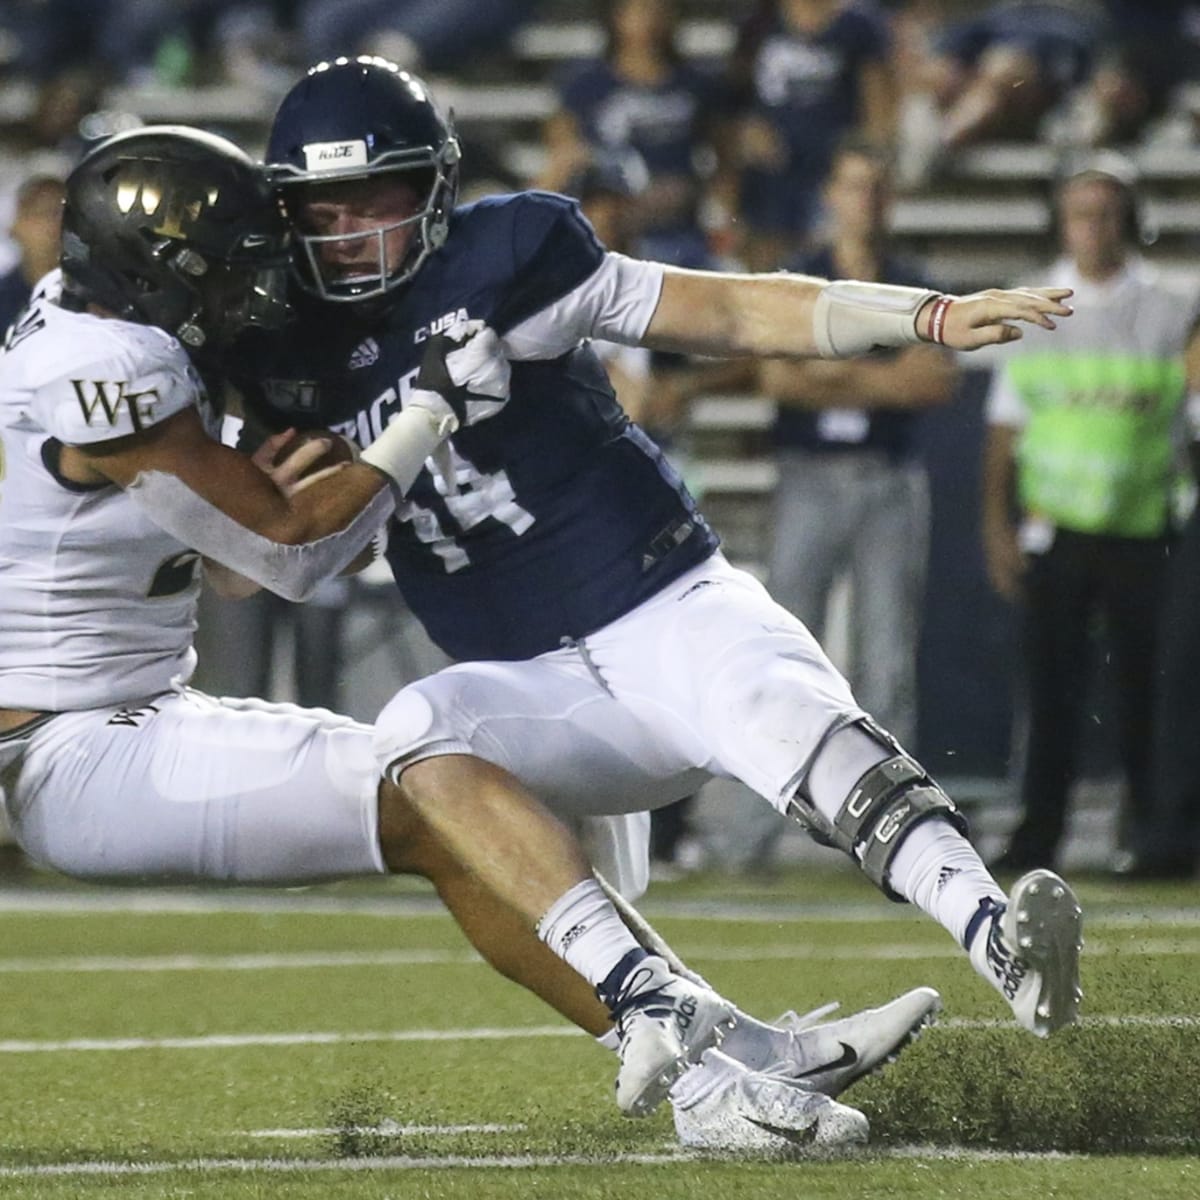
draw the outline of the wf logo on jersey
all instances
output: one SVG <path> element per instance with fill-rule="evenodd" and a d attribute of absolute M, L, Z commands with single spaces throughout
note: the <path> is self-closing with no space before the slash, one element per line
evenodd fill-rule
<path fill-rule="evenodd" d="M 117 426 L 123 410 L 128 412 L 130 421 L 136 433 L 142 431 L 145 423 L 150 421 L 153 407 L 160 399 L 155 388 L 139 392 L 125 392 L 129 381 L 95 381 L 71 380 L 86 423 L 90 426 L 103 419 L 111 426 Z M 89 387 L 91 391 L 90 400 L 88 394 Z"/>
<path fill-rule="evenodd" d="M 469 318 L 466 308 L 461 308 L 445 314 L 433 321 L 429 325 L 419 327 L 414 334 L 414 342 L 419 344 L 431 337 L 447 331 L 457 324 L 467 322 Z"/>

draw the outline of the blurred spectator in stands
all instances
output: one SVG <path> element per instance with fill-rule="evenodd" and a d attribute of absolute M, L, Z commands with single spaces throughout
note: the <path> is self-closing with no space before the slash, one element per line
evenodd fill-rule
<path fill-rule="evenodd" d="M 64 187 L 62 178 L 38 173 L 27 178 L 17 188 L 14 215 L 8 232 L 19 253 L 18 262 L 0 278 L 0 337 L 27 303 L 34 284 L 58 264 L 61 240 L 61 222 Z"/>
<path fill-rule="evenodd" d="M 297 0 L 16 0 L 0 12 L 0 20 L 14 44 L 11 66 L 15 73 L 43 84 L 62 73 L 85 69 L 103 83 L 156 83 L 193 86 L 218 80 L 209 77 L 222 39 L 258 37 L 252 30 L 277 29 L 287 21 Z"/>
<path fill-rule="evenodd" d="M 5 31 L 7 46 L 7 65 L 14 75 L 41 83 L 63 71 L 85 65 L 94 50 L 97 24 L 107 16 L 113 0 L 8 0 L 0 9 L 0 27 Z"/>
<path fill-rule="evenodd" d="M 1022 604 L 1028 700 L 1028 741 L 1021 788 L 1022 818 L 997 866 L 1015 871 L 1054 864 L 1064 830 L 1070 788 L 1076 777 L 1098 621 L 1102 624 L 1115 682 L 1115 728 L 1106 735 L 1118 752 L 1128 790 L 1118 834 L 1118 856 L 1130 849 L 1133 828 L 1147 824 L 1153 804 L 1150 770 L 1156 638 L 1171 543 L 1178 423 L 1185 391 L 1184 359 L 1199 308 L 1194 290 L 1170 283 L 1136 254 L 1136 179 L 1128 162 L 1108 151 L 1062 180 L 1054 198 L 1062 256 L 1044 282 L 1074 288 L 1074 316 L 1049 339 L 1044 330 L 1026 330 L 1022 342 L 1005 350 L 988 400 L 988 430 L 983 469 L 983 539 L 989 576 L 997 592 Z"/>
<path fill-rule="evenodd" d="M 86 68 L 70 68 L 52 74 L 36 83 L 32 110 L 28 118 L 7 127 L 2 136 L 5 157 L 25 159 L 28 170 L 44 169 L 65 174 L 87 147 L 88 141 L 81 128 L 86 117 L 97 109 L 102 92 L 100 80 L 95 72 Z"/>
<path fill-rule="evenodd" d="M 1092 75 L 1097 53 L 1110 34 L 1108 14 L 1101 0 L 1002 0 L 962 19 L 952 20 L 934 34 L 920 85 L 932 100 L 933 110 L 926 121 L 909 131 L 915 136 L 905 172 L 907 182 L 916 183 L 957 150 L 984 140 L 1033 140 L 1048 111 Z"/>
<path fill-rule="evenodd" d="M 849 581 L 848 677 L 858 701 L 911 751 L 916 752 L 916 665 L 930 532 L 929 484 L 915 437 L 921 411 L 952 399 L 956 372 L 951 356 L 940 348 L 925 344 L 857 360 L 766 361 L 760 365 L 761 390 L 779 404 L 772 438 L 779 470 L 771 528 L 769 583 L 774 596 L 804 622 L 824 645 L 830 600 L 839 581 Z M 823 197 L 828 224 L 824 242 L 789 265 L 791 269 L 810 275 L 921 285 L 924 271 L 892 252 L 887 233 L 891 192 L 889 155 L 869 142 L 850 138 L 835 151 Z M 764 866 L 783 826 L 763 828 L 758 846 L 745 848 L 750 863 Z"/>
<path fill-rule="evenodd" d="M 511 34 L 533 15 L 537 0 L 332 0 L 301 0 L 297 21 L 304 51 L 310 63 L 344 54 L 377 53 L 407 69 L 438 73 L 461 69 L 475 53 L 504 50 Z"/>
<path fill-rule="evenodd" d="M 602 55 L 570 66 L 559 84 L 561 107 L 543 126 L 547 161 L 536 185 L 557 191 L 589 161 L 619 157 L 628 165 L 639 163 L 642 176 L 629 212 L 632 251 L 641 256 L 684 266 L 705 266 L 708 250 L 700 224 L 701 201 L 707 180 L 715 168 L 714 142 L 719 104 L 716 78 L 684 60 L 678 47 L 679 9 L 674 0 L 607 0 L 598 6 L 607 41 Z"/>
<path fill-rule="evenodd" d="M 1200 47 L 1195 26 L 1200 20 L 1200 5 L 1182 0 L 1159 0 L 1151 5 L 1143 0 L 1109 0 L 1110 24 L 1105 44 L 1097 50 L 1095 67 L 1090 78 L 1074 99 L 1065 132 L 1069 140 L 1088 145 L 1099 146 L 1127 143 L 1141 136 L 1148 124 L 1166 114 L 1175 90 L 1184 81 L 1200 77 Z"/>
<path fill-rule="evenodd" d="M 730 149 L 738 168 L 738 212 L 751 231 L 746 255 L 751 269 L 774 269 L 798 250 L 810 233 L 817 217 L 821 190 L 836 144 L 854 131 L 882 145 L 890 145 L 895 131 L 896 91 L 890 59 L 890 28 L 885 10 L 868 0 L 761 0 L 754 15 L 742 25 L 731 67 L 733 102 L 741 117 Z"/>
<path fill-rule="evenodd" d="M 294 29 L 300 0 L 132 0 L 109 0 L 120 5 L 121 19 L 105 22 L 100 31 L 99 53 L 110 66 L 114 78 L 127 84 L 175 87 L 215 87 L 227 82 L 252 87 L 285 86 L 284 79 L 294 74 Z"/>

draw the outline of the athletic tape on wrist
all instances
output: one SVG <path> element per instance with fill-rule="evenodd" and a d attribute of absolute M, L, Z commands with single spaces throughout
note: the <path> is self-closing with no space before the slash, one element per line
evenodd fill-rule
<path fill-rule="evenodd" d="M 922 342 L 916 328 L 916 318 L 926 302 L 939 296 L 937 292 L 925 289 L 860 281 L 847 280 L 827 283 L 821 287 L 813 308 L 813 339 L 822 358 L 843 358 L 864 354 L 876 349 L 894 348 Z"/>
<path fill-rule="evenodd" d="M 409 403 L 398 413 L 375 441 L 362 451 L 360 460 L 388 475 L 404 494 L 408 491 L 427 459 L 439 445 L 459 427 L 458 419 L 447 407 L 445 412 L 435 412 L 432 408 Z"/>

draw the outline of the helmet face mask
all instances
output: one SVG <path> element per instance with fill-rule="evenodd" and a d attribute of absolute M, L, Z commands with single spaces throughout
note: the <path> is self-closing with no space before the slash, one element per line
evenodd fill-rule
<path fill-rule="evenodd" d="M 300 287 L 327 302 L 353 303 L 377 299 L 410 281 L 427 258 L 444 243 L 457 194 L 460 148 L 451 123 L 440 115 L 421 82 L 386 60 L 367 56 L 318 64 L 286 96 L 276 115 L 269 139 L 268 166 L 296 235 L 295 276 Z M 384 200 L 377 220 L 361 219 L 326 230 L 307 218 L 306 209 L 345 202 L 346 196 L 373 194 Z M 403 207 L 397 202 L 403 183 L 415 201 Z M 388 182 L 397 185 L 389 196 Z"/>
<path fill-rule="evenodd" d="M 411 279 L 430 253 L 445 241 L 446 225 L 436 199 L 446 186 L 436 171 L 407 167 L 375 171 L 365 179 L 343 182 L 309 183 L 282 189 L 285 211 L 292 222 L 296 272 L 303 287 L 328 302 L 357 302 L 382 296 Z M 311 213 L 341 211 L 337 232 L 321 232 L 314 224 Z M 354 217 L 356 207 L 371 215 Z"/>
<path fill-rule="evenodd" d="M 262 169 L 232 143 L 199 130 L 168 126 L 142 128 L 106 140 L 85 156 L 67 179 L 63 224 L 63 293 L 77 305 L 94 304 L 124 319 L 157 326 L 177 336 L 195 356 L 219 356 L 248 326 L 279 327 L 286 315 L 286 277 L 290 234 Z"/>

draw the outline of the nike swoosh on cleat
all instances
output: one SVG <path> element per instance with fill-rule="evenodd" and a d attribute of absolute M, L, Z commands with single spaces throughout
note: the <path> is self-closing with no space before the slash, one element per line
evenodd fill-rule
<path fill-rule="evenodd" d="M 803 1078 L 832 1070 L 853 1067 L 858 1061 L 858 1056 L 855 1050 L 845 1042 L 841 1042 L 843 1053 L 839 1058 L 827 1063 L 793 1075 L 793 1078 Z"/>
<path fill-rule="evenodd" d="M 817 1133 L 818 1123 L 815 1119 L 810 1125 L 802 1129 L 787 1128 L 779 1126 L 747 1116 L 743 1117 L 749 1123 L 798 1146 L 808 1145 L 814 1143 Z"/>

